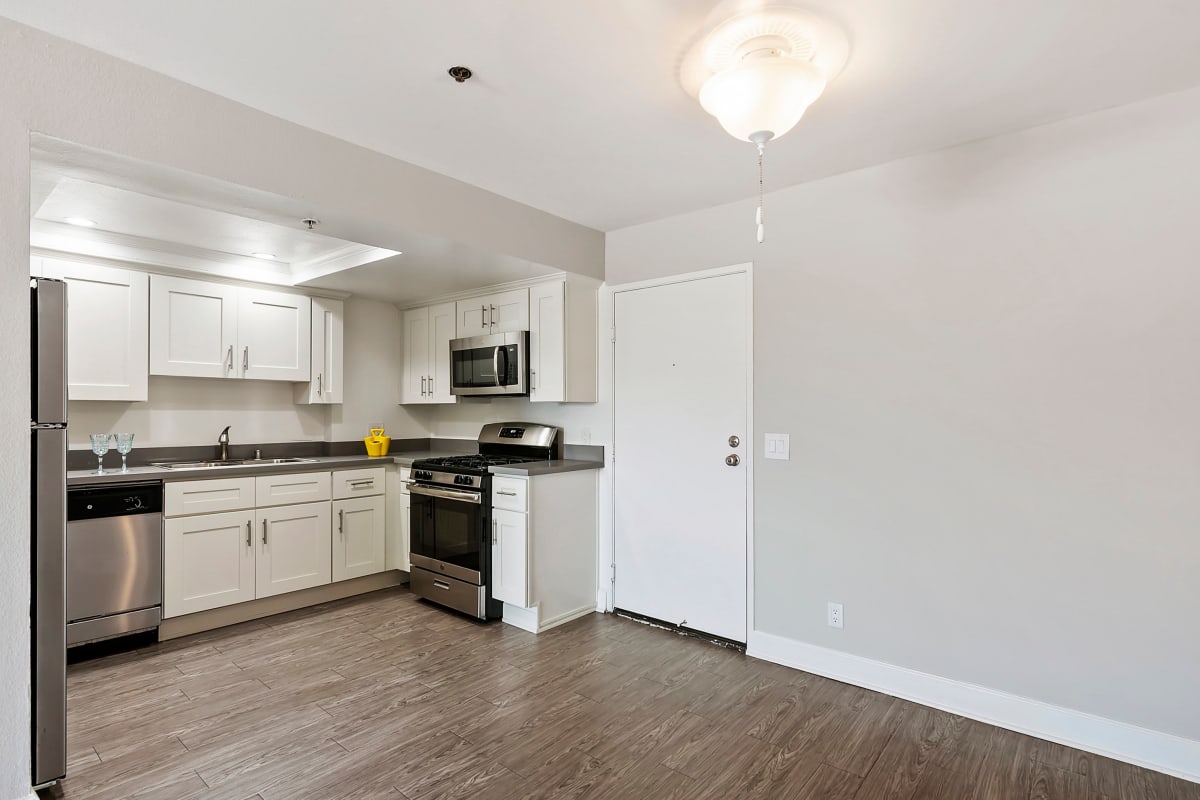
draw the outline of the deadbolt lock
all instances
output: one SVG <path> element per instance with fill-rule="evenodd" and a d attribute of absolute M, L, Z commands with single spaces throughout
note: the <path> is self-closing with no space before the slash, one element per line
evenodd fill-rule
<path fill-rule="evenodd" d="M 740 439 L 737 435 L 733 435 L 728 438 L 728 443 L 730 447 L 738 447 L 740 444 Z"/>

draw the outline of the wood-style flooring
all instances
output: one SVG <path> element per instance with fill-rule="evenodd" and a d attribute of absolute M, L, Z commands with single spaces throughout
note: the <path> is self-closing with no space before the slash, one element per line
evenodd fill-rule
<path fill-rule="evenodd" d="M 435 798 L 605 798 L 705 800 L 711 798 L 933 799 L 1200 800 L 1200 786 L 751 658 L 732 651 L 609 615 L 592 615 L 535 637 L 503 623 L 479 624 L 420 602 L 404 589 L 388 590 L 74 665 L 69 669 L 69 763 L 67 781 L 42 793 L 43 798 L 183 800 L 431 800 Z"/>

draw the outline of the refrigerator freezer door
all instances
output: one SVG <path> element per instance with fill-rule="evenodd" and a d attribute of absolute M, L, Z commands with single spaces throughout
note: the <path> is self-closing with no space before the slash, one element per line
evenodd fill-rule
<path fill-rule="evenodd" d="M 66 768 L 66 627 L 65 571 L 66 493 L 66 428 L 32 430 L 33 488 L 33 608 L 33 785 L 39 786 L 64 777 Z"/>
<path fill-rule="evenodd" d="M 66 282 L 48 279 L 37 279 L 31 283 L 31 308 L 34 349 L 32 355 L 32 422 L 40 424 L 65 423 L 67 419 L 66 296 Z"/>

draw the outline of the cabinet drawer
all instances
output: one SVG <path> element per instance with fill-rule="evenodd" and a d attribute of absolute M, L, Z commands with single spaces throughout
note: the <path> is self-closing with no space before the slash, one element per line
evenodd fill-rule
<path fill-rule="evenodd" d="M 312 472 L 261 476 L 256 478 L 255 498 L 257 507 L 325 501 L 331 500 L 331 472 Z"/>
<path fill-rule="evenodd" d="M 494 476 L 492 486 L 492 507 L 521 512 L 527 512 L 527 490 L 528 480 L 521 478 Z"/>
<path fill-rule="evenodd" d="M 164 494 L 164 514 L 168 517 L 249 509 L 255 506 L 255 479 L 251 477 L 166 482 Z"/>
<path fill-rule="evenodd" d="M 335 471 L 332 476 L 333 488 L 333 499 L 343 499 L 353 497 L 383 494 L 385 490 L 385 469 L 380 467 Z"/>

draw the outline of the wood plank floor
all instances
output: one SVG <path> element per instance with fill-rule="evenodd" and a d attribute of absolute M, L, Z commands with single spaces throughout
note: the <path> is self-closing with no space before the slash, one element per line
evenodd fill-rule
<path fill-rule="evenodd" d="M 73 665 L 69 671 L 69 778 L 42 798 L 189 800 L 431 800 L 435 798 L 769 798 L 1005 800 L 1200 800 L 1199 786 L 755 659 L 725 649 L 609 615 L 592 615 L 536 637 L 501 623 L 479 624 L 425 604 L 398 588 Z"/>

